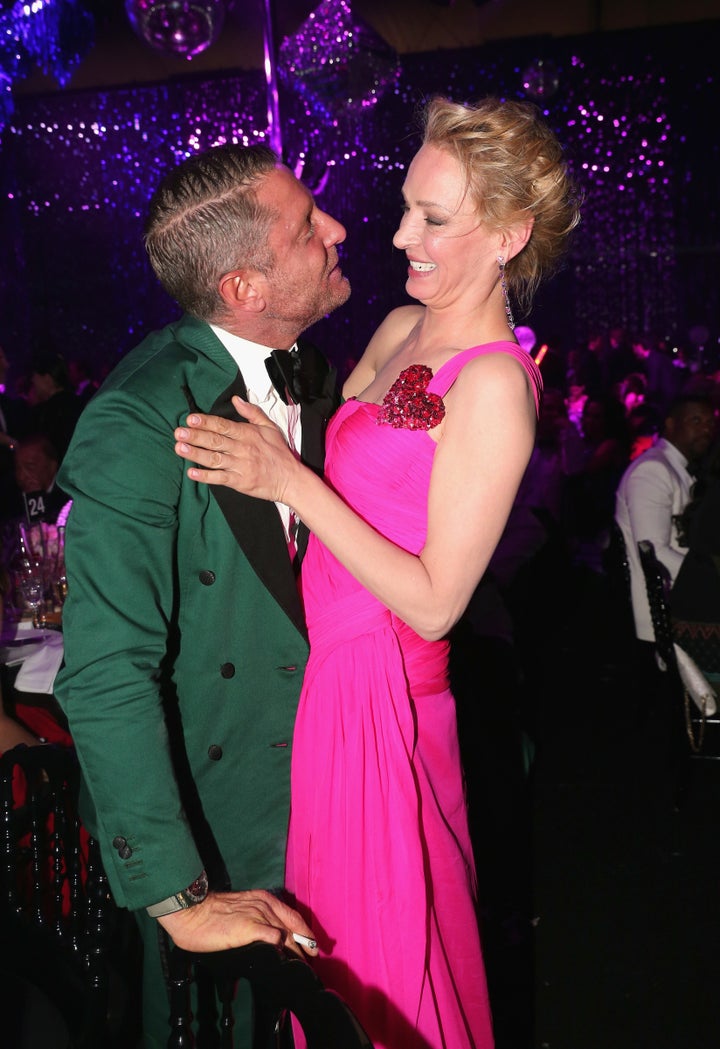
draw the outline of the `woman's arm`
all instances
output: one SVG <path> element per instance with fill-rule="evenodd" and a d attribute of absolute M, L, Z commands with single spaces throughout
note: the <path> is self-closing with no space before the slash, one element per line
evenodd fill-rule
<path fill-rule="evenodd" d="M 419 556 L 411 555 L 383 537 L 359 517 L 324 482 L 291 455 L 278 432 L 257 409 L 238 400 L 238 410 L 254 427 L 211 417 L 190 415 L 187 426 L 176 430 L 178 454 L 199 464 L 189 469 L 189 477 L 205 483 L 222 484 L 254 496 L 287 503 L 357 580 L 424 638 L 442 638 L 462 614 L 500 538 L 533 446 L 535 411 L 530 385 L 521 364 L 498 353 L 469 363 L 445 398 L 447 411 L 433 466 L 429 494 L 427 543 Z"/>

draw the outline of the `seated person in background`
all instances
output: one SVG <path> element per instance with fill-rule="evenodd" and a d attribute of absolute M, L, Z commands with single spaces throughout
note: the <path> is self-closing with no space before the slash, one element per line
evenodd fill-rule
<path fill-rule="evenodd" d="M 688 503 L 693 478 L 687 467 L 707 454 L 715 434 L 715 417 L 712 405 L 707 398 L 682 395 L 674 401 L 664 422 L 663 435 L 656 444 L 630 463 L 619 484 L 616 499 L 615 518 L 623 534 L 631 578 L 631 593 L 636 635 L 642 641 L 653 642 L 655 638 L 650 615 L 644 576 L 638 552 L 638 543 L 646 539 L 652 543 L 657 557 L 669 571 L 672 580 L 676 579 L 686 551 L 679 545 L 676 520 Z"/>
<path fill-rule="evenodd" d="M 58 464 L 57 454 L 51 442 L 44 435 L 36 434 L 19 440 L 15 448 L 15 486 L 5 500 L 0 513 L 0 564 L 8 573 L 19 552 L 20 541 L 17 526 L 22 522 L 33 536 L 40 528 L 40 521 L 49 526 L 55 524 L 62 509 L 70 503 L 70 498 L 56 483 Z M 35 556 L 40 556 L 40 545 L 29 542 Z"/>
<path fill-rule="evenodd" d="M 60 355 L 46 352 L 35 356 L 31 366 L 31 399 L 32 403 L 30 423 L 32 431 L 45 434 L 55 445 L 60 463 L 64 456 L 83 406 L 80 400 L 72 390 L 67 365 Z"/>
<path fill-rule="evenodd" d="M 27 514 L 30 520 L 42 520 L 48 522 L 55 522 L 62 508 L 68 503 L 70 498 L 55 482 L 59 465 L 57 452 L 52 442 L 43 434 L 34 434 L 19 440 L 15 450 L 15 473 L 17 485 L 23 499 L 18 516 Z"/>
<path fill-rule="evenodd" d="M 69 504 L 70 498 L 56 483 L 58 456 L 52 443 L 43 435 L 35 434 L 20 439 L 14 447 L 14 486 L 6 495 L 0 509 L 0 568 L 12 579 L 11 570 L 20 551 L 19 524 L 26 528 L 25 539 L 32 555 L 39 558 L 56 552 L 58 539 L 54 539 L 55 546 L 53 551 L 46 544 L 48 539 L 46 526 L 55 525 L 63 508 Z"/>
<path fill-rule="evenodd" d="M 678 522 L 679 542 L 688 548 L 670 595 L 670 603 L 675 641 L 692 657 L 706 676 L 713 681 L 720 681 L 720 445 L 717 445 L 706 469 L 693 486 L 690 500 Z"/>

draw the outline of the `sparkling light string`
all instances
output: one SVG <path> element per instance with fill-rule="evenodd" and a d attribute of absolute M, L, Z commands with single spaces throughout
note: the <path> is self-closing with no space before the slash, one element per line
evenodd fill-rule
<path fill-rule="evenodd" d="M 268 141 L 266 84 L 261 72 L 201 79 L 195 78 L 114 91 L 72 93 L 18 101 L 16 115 L 4 133 L 1 214 L 5 230 L 0 259 L 6 278 L 0 297 L 9 347 L 26 348 L 46 327 L 67 337 L 71 351 L 115 357 L 175 311 L 148 273 L 140 232 L 148 198 L 163 168 L 188 154 L 227 141 Z M 705 246 L 719 219 L 714 173 L 720 164 L 720 143 L 703 132 L 701 115 L 716 110 L 719 91 L 711 41 L 687 31 L 689 61 L 684 68 L 677 60 L 677 29 L 665 36 L 622 38 L 612 35 L 551 41 L 559 86 L 550 100 L 538 100 L 566 149 L 568 160 L 586 195 L 582 218 L 565 271 L 538 294 L 531 322 L 543 343 L 571 345 L 593 328 L 628 327 L 682 332 L 685 321 L 705 322 L 715 334 L 719 317 L 717 255 Z M 417 112 L 426 96 L 440 92 L 461 101 L 489 94 L 526 99 L 522 81 L 533 60 L 533 41 L 516 41 L 500 46 L 403 57 L 403 68 L 372 104 L 372 121 L 354 119 L 343 108 L 333 80 L 313 85 L 319 99 L 284 82 L 282 120 L 284 152 L 300 163 L 323 208 L 338 217 L 349 229 L 343 264 L 354 288 L 350 303 L 319 326 L 316 340 L 339 363 L 356 356 L 386 310 L 403 301 L 404 266 L 389 244 L 400 214 L 400 189 L 407 164 L 418 143 Z"/>

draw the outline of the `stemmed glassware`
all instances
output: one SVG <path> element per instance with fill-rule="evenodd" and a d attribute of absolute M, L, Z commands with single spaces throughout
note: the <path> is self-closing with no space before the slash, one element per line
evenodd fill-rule
<path fill-rule="evenodd" d="M 44 605 L 45 601 L 46 577 L 43 564 L 41 562 L 28 559 L 23 559 L 16 571 L 16 586 L 22 600 L 24 608 L 32 614 L 33 622 L 39 616 L 40 610 Z"/>
<path fill-rule="evenodd" d="M 67 581 L 64 562 L 64 525 L 57 527 L 35 526 L 40 532 L 39 541 L 31 542 L 35 531 L 26 529 L 21 523 L 19 528 L 18 553 L 13 566 L 16 600 L 19 605 L 18 614 L 31 616 L 34 627 L 47 627 L 53 629 L 61 629 L 62 608 L 67 592 Z M 38 546 L 42 549 L 39 555 Z"/>

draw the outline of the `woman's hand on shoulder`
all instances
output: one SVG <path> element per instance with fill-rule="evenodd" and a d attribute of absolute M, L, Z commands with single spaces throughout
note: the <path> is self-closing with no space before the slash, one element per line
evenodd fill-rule
<path fill-rule="evenodd" d="M 232 403 L 245 422 L 236 422 L 218 417 L 193 413 L 188 416 L 184 427 L 178 427 L 174 432 L 176 454 L 194 464 L 187 472 L 192 480 L 207 484 L 222 485 L 263 500 L 289 503 L 286 495 L 291 479 L 297 471 L 304 469 L 288 446 L 281 430 L 257 407 L 235 396 Z"/>
<path fill-rule="evenodd" d="M 422 317 L 425 308 L 418 305 L 406 305 L 392 310 L 384 319 L 376 330 L 357 365 L 344 384 L 343 395 L 346 399 L 361 394 L 372 382 L 377 374 Z"/>

